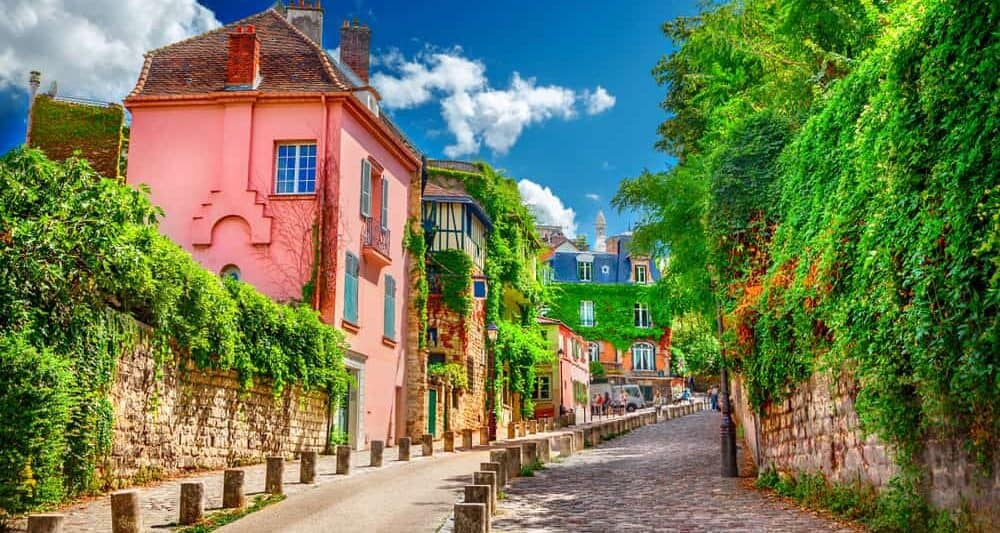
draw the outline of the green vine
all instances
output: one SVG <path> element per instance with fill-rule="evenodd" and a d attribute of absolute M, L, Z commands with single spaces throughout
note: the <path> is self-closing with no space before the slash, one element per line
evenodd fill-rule
<path fill-rule="evenodd" d="M 671 325 L 672 310 L 669 304 L 670 298 L 665 295 L 665 289 L 662 285 L 562 283 L 552 285 L 549 313 L 545 316 L 562 321 L 586 339 L 594 341 L 602 340 L 610 342 L 618 349 L 627 350 L 636 342 L 642 340 L 657 340 L 663 333 L 663 328 Z M 634 307 L 636 303 L 646 304 L 650 310 L 652 323 L 650 328 L 635 327 Z M 594 326 L 583 326 L 580 322 L 580 301 L 594 301 Z"/>
<path fill-rule="evenodd" d="M 471 314 L 473 303 L 473 298 L 471 293 L 473 265 L 472 259 L 463 250 L 442 250 L 429 254 L 432 274 L 439 281 L 441 298 L 446 306 L 465 318 Z"/>
<path fill-rule="evenodd" d="M 417 327 L 419 333 L 418 348 L 422 350 L 426 348 L 428 320 L 427 307 L 429 288 L 427 277 L 426 258 L 427 243 L 424 237 L 424 233 L 419 221 L 411 217 L 407 222 L 403 244 L 405 248 L 412 256 L 411 276 L 413 305 L 417 311 L 418 321 Z"/>
<path fill-rule="evenodd" d="M 449 384 L 453 387 L 459 389 L 468 389 L 468 384 L 467 373 L 464 367 L 458 363 L 451 362 L 449 363 L 434 363 L 429 365 L 427 372 L 429 378 L 440 380 Z"/>

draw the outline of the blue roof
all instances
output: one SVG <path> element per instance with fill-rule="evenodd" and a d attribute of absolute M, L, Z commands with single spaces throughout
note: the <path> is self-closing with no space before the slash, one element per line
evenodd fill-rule
<path fill-rule="evenodd" d="M 619 236 L 619 248 L 618 253 L 614 253 L 594 251 L 584 251 L 580 252 L 568 251 L 555 252 L 548 262 L 553 271 L 553 282 L 579 282 L 577 265 L 582 256 L 593 258 L 592 283 L 603 284 L 616 284 L 631 283 L 632 271 L 632 263 L 628 248 L 629 236 Z M 654 261 L 649 261 L 649 269 L 650 281 L 660 281 L 661 275 Z"/>

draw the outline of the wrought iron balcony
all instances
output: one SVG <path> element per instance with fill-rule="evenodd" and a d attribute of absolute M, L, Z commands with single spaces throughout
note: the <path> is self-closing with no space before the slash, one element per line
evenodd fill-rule
<path fill-rule="evenodd" d="M 373 217 L 365 218 L 362 229 L 362 252 L 366 259 L 380 265 L 387 265 L 391 263 L 390 248 L 390 231 L 382 227 L 381 222 Z"/>

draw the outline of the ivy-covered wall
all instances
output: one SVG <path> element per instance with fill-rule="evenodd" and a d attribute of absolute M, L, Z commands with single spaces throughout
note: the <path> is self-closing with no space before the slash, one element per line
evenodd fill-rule
<path fill-rule="evenodd" d="M 100 175 L 111 178 L 119 177 L 119 164 L 123 143 L 124 110 L 120 105 L 110 104 L 105 106 L 76 103 L 55 99 L 47 95 L 42 94 L 35 97 L 31 110 L 31 130 L 28 135 L 31 147 L 41 149 L 53 160 L 64 160 L 78 151 Z"/>
<path fill-rule="evenodd" d="M 637 340 L 658 340 L 671 323 L 672 313 L 665 290 L 660 285 L 563 283 L 551 284 L 548 317 L 562 321 L 589 341 L 609 341 L 616 349 L 627 350 Z M 634 308 L 636 303 L 646 304 L 649 308 L 652 327 L 648 328 L 635 327 Z M 594 301 L 594 326 L 581 326 L 580 321 L 580 301 Z"/>

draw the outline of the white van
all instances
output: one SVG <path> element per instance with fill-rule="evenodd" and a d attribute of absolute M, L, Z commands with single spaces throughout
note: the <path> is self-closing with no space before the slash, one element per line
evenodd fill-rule
<path fill-rule="evenodd" d="M 591 384 L 590 391 L 592 395 L 597 394 L 604 396 L 606 392 L 610 394 L 611 400 L 611 405 L 616 407 L 620 406 L 621 395 L 623 391 L 627 394 L 628 402 L 625 409 L 628 413 L 645 407 L 646 403 L 640 387 L 633 384 L 624 384 L 624 385 L 604 383 L 595 383 Z"/>

